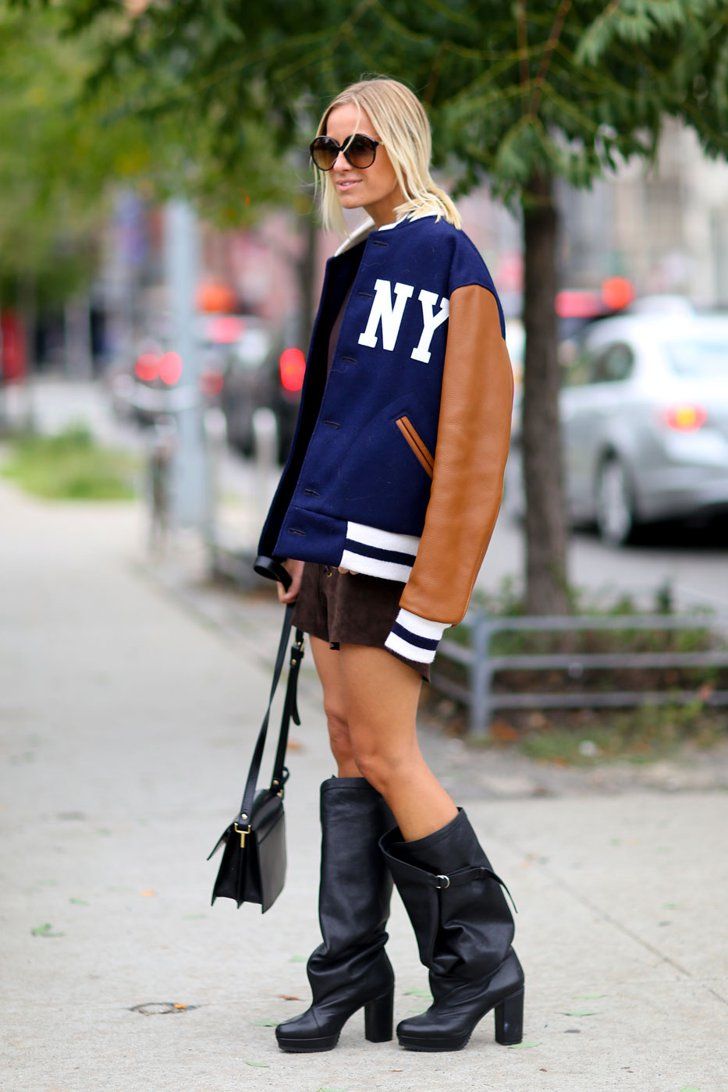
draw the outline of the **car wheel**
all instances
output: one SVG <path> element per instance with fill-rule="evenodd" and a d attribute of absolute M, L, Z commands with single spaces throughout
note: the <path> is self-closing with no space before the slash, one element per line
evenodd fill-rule
<path fill-rule="evenodd" d="M 622 461 L 614 455 L 603 461 L 599 470 L 596 487 L 596 516 L 599 535 L 604 542 L 617 546 L 624 545 L 634 541 L 638 526 L 635 510 L 634 492 L 629 475 Z"/>

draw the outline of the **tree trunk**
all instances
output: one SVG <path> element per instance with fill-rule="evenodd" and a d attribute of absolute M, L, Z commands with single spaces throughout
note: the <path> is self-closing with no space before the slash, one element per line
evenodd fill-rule
<path fill-rule="evenodd" d="M 314 314 L 316 283 L 318 226 L 312 209 L 303 216 L 302 230 L 304 239 L 304 243 L 298 267 L 298 271 L 300 298 L 300 344 L 305 354 L 310 340 Z"/>
<path fill-rule="evenodd" d="M 91 344 L 90 297 L 87 291 L 82 291 L 66 301 L 64 308 L 64 364 L 66 377 L 76 380 L 90 380 L 93 374 Z"/>
<path fill-rule="evenodd" d="M 34 274 L 29 273 L 21 280 L 20 295 L 20 311 L 23 323 L 26 373 L 24 383 L 25 402 L 24 421 L 24 430 L 28 432 L 36 432 L 35 395 L 35 384 L 37 368 L 37 364 L 35 355 L 37 318 L 38 311 L 36 293 L 36 283 Z"/>
<path fill-rule="evenodd" d="M 567 567 L 567 527 L 558 401 L 560 380 L 557 353 L 557 327 L 555 305 L 557 283 L 556 264 L 558 220 L 551 175 L 539 174 L 531 179 L 524 202 L 524 306 L 525 352 L 522 412 L 522 466 L 525 501 L 525 607 L 529 614 L 563 614 L 569 611 Z"/>

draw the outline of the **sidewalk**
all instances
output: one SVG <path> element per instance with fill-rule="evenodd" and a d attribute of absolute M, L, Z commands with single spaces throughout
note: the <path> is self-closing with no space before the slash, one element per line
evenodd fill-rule
<path fill-rule="evenodd" d="M 287 796 L 289 873 L 285 890 L 271 911 L 208 900 L 217 864 L 204 859 L 235 809 L 265 701 L 273 643 L 255 635 L 266 608 L 252 600 L 249 632 L 218 624 L 178 600 L 143 566 L 143 515 L 137 504 L 44 504 L 31 500 L 0 480 L 0 717 L 5 792 L 0 806 L 2 887 L 3 1037 L 0 1084 L 13 1092 L 220 1092 L 277 1087 L 293 1092 L 492 1089 L 498 1092 L 717 1091 L 726 1087 L 726 793 L 717 791 L 598 793 L 584 786 L 561 795 L 484 795 L 467 799 L 467 809 L 488 853 L 516 900 L 516 946 L 527 975 L 525 1040 L 521 1047 L 503 1048 L 494 1043 L 492 1013 L 479 1024 L 468 1048 L 456 1054 L 419 1054 L 364 1042 L 362 1014 L 353 1016 L 333 1053 L 295 1056 L 278 1051 L 272 1026 L 308 1005 L 304 960 L 317 941 L 318 784 L 332 773 L 318 688 L 308 653 Z M 388 948 L 397 973 L 396 1018 L 426 1008 L 426 980 L 408 921 L 395 896 Z M 148 1016 L 134 1007 L 167 1002 L 186 1007 Z M 445 752 L 432 748 L 436 769 Z"/>

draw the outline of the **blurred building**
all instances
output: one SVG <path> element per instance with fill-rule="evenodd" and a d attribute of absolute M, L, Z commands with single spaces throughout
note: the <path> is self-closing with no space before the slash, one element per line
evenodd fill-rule
<path fill-rule="evenodd" d="M 563 289 L 599 291 L 607 277 L 626 277 L 639 295 L 658 292 L 683 293 L 700 305 L 728 307 L 728 163 L 706 159 L 692 131 L 666 120 L 657 163 L 652 167 L 635 158 L 615 175 L 595 182 L 590 190 L 576 190 L 558 180 L 557 193 L 561 216 L 558 278 Z M 251 229 L 224 232 L 204 223 L 201 227 L 201 281 L 225 287 L 238 310 L 267 318 L 292 341 L 305 341 L 311 318 L 304 313 L 309 307 L 313 312 L 319 297 L 326 259 L 333 254 L 340 241 L 334 234 L 312 230 L 293 208 L 272 211 Z M 94 291 L 110 311 L 107 358 L 128 354 L 130 344 L 164 305 L 161 256 L 162 242 L 160 210 L 127 191 L 120 194 L 107 233 L 104 265 Z M 513 320 L 521 314 L 523 272 L 521 219 L 492 198 L 485 183 L 478 191 L 458 200 L 464 228 L 481 252 L 495 280 L 507 316 Z M 353 228 L 362 215 L 358 211 L 347 218 Z M 449 180 L 436 174 L 437 180 L 447 189 Z"/>
<path fill-rule="evenodd" d="M 560 182 L 559 193 L 562 218 L 561 283 L 584 287 L 598 287 L 606 277 L 617 275 L 629 277 L 639 294 L 658 292 L 682 293 L 704 306 L 728 305 L 728 163 L 707 159 L 692 131 L 667 118 L 656 164 L 652 167 L 636 159 L 622 168 L 616 176 L 596 182 L 590 190 L 575 190 Z"/>

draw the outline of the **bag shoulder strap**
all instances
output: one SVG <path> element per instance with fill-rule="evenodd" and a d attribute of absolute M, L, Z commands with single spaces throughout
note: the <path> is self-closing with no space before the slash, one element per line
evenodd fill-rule
<path fill-rule="evenodd" d="M 295 603 L 288 603 L 286 607 L 274 667 L 268 702 L 254 750 L 242 798 L 240 810 L 235 823 L 244 827 L 249 826 L 252 809 L 265 746 L 272 704 L 284 664 L 288 640 L 292 625 L 292 617 Z M 281 788 L 288 774 L 284 764 L 291 715 L 297 725 L 301 723 L 297 705 L 297 686 L 298 672 L 303 654 L 303 632 L 296 626 L 294 646 L 291 651 L 290 669 L 283 709 L 272 782 Z"/>

